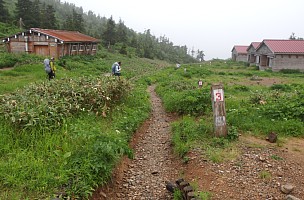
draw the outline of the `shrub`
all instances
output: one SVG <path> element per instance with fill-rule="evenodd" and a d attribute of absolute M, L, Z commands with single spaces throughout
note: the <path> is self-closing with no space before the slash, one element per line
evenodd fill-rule
<path fill-rule="evenodd" d="M 28 86 L 10 95 L 2 96 L 0 103 L 0 114 L 4 115 L 6 120 L 17 128 L 34 127 L 36 126 L 48 129 L 52 129 L 60 127 L 65 118 L 84 112 L 94 112 L 98 115 L 107 113 L 111 107 L 120 101 L 123 97 L 127 95 L 130 88 L 129 82 L 123 79 L 116 79 L 111 77 L 100 79 L 99 78 L 83 77 L 84 78 L 72 79 L 65 79 L 35 83 Z"/>
<path fill-rule="evenodd" d="M 210 96 L 209 92 L 204 93 L 200 90 L 188 90 L 181 92 L 169 93 L 164 96 L 164 105 L 167 110 L 171 112 L 176 112 L 180 114 L 202 115 L 203 114 L 208 110 L 212 109 L 211 108 Z"/>
<path fill-rule="evenodd" d="M 295 74 L 300 73 L 302 72 L 298 69 L 284 69 L 280 70 L 281 73 L 288 74 Z"/>
<path fill-rule="evenodd" d="M 290 85 L 284 84 L 275 84 L 271 86 L 270 89 L 273 90 L 290 91 L 291 91 L 292 87 Z"/>

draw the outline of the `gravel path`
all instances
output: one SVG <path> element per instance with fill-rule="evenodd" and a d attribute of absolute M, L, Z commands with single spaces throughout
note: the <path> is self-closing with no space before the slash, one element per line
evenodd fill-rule
<path fill-rule="evenodd" d="M 165 185 L 165 181 L 177 180 L 178 176 L 178 170 L 175 163 L 176 162 L 172 153 L 170 127 L 171 117 L 165 112 L 160 99 L 156 94 L 154 90 L 156 86 L 149 86 L 148 90 L 151 96 L 152 112 L 150 119 L 140 128 L 134 136 L 133 140 L 134 152 L 134 158 L 132 160 L 125 158 L 115 172 L 112 183 L 98 192 L 98 197 L 94 197 L 93 200 L 102 199 L 129 200 L 133 199 L 140 200 L 168 200 L 173 199 L 173 195 L 166 190 Z"/>

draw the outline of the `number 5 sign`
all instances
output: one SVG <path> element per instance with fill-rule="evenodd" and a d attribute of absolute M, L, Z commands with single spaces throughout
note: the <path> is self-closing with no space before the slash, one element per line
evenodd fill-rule
<path fill-rule="evenodd" d="M 224 101 L 224 94 L 223 89 L 214 89 L 213 92 L 214 99 L 215 103 L 217 101 Z"/>

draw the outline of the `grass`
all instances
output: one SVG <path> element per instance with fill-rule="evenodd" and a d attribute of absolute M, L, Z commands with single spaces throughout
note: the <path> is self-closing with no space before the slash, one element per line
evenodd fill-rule
<path fill-rule="evenodd" d="M 137 58 L 130 58 L 115 54 L 111 54 L 101 50 L 98 55 L 86 57 L 82 56 L 66 57 L 56 62 L 58 71 L 56 79 L 73 78 L 84 76 L 102 77 L 111 71 L 112 63 L 119 60 L 123 62 L 122 71 L 123 77 L 132 83 L 133 87 L 129 92 L 128 97 L 118 104 L 104 117 L 90 113 L 83 113 L 76 116 L 65 117 L 62 121 L 62 125 L 51 131 L 39 127 L 31 129 L 16 129 L 0 119 L 0 199 L 46 199 L 59 194 L 64 194 L 66 198 L 89 198 L 96 186 L 106 183 L 111 175 L 111 171 L 122 155 L 133 156 L 127 144 L 133 133 L 142 122 L 147 119 L 151 108 L 146 88 L 150 84 L 157 84 L 156 91 L 161 97 L 167 110 L 180 114 L 180 119 L 172 124 L 174 151 L 187 162 L 187 154 L 190 150 L 199 149 L 213 162 L 217 163 L 236 159 L 239 153 L 237 149 L 238 133 L 244 133 L 249 132 L 264 138 L 270 131 L 278 133 L 279 137 L 304 137 L 303 110 L 297 108 L 303 107 L 303 73 L 289 74 L 266 72 L 261 72 L 239 63 L 215 61 L 211 65 L 203 64 L 185 64 L 178 70 L 164 62 Z M 0 95 L 6 96 L 33 83 L 40 83 L 47 80 L 41 61 L 44 59 L 25 55 L 15 58 L 10 58 L 14 63 L 14 69 L 7 71 L 0 71 Z M 230 136 L 226 138 L 213 138 L 213 117 L 210 99 L 210 88 L 212 84 L 220 82 L 224 84 L 227 124 Z M 250 79 L 254 76 L 261 78 L 271 77 L 284 81 L 283 85 L 272 87 L 254 84 Z M 272 175 L 262 171 L 259 178 L 268 179 Z M 201 78 L 204 83 L 203 89 L 198 89 L 197 82 Z M 263 105 L 258 103 L 261 97 L 268 103 Z M 209 198 L 207 193 L 202 193 L 202 198 Z"/>
<path fill-rule="evenodd" d="M 56 61 L 57 67 L 56 79 L 51 83 L 63 88 L 67 87 L 60 80 L 67 78 L 75 79 L 84 76 L 102 77 L 111 70 L 111 66 L 114 61 L 123 60 L 123 74 L 122 79 L 129 79 L 134 87 L 128 91 L 129 95 L 116 105 L 106 117 L 102 117 L 91 112 L 84 112 L 74 116 L 64 117 L 61 125 L 54 129 L 49 130 L 44 127 L 36 127 L 21 129 L 14 128 L 1 117 L 0 126 L 0 199 L 48 199 L 61 194 L 62 198 L 83 199 L 88 199 L 96 187 L 108 181 L 115 165 L 123 155 L 134 156 L 128 146 L 128 142 L 134 132 L 143 121 L 148 118 L 150 110 L 149 96 L 146 90 L 147 84 L 145 75 L 168 66 L 167 63 L 159 61 L 150 61 L 136 58 L 132 59 L 121 56 L 106 53 L 106 59 L 98 56 L 92 57 L 80 57 L 64 58 L 60 61 Z M 29 64 L 19 64 L 23 61 L 19 58 L 20 63 L 11 70 L 0 71 L 0 95 L 7 96 L 15 91 L 27 89 L 31 83 L 40 84 L 47 80 L 42 63 L 33 62 Z M 26 56 L 21 58 L 26 61 Z M 29 55 L 28 60 L 33 58 Z M 25 99 L 24 95 L 20 100 Z"/>
<path fill-rule="evenodd" d="M 210 66 L 209 63 L 188 65 L 184 64 L 180 69 L 168 68 L 157 73 L 149 79 L 158 84 L 156 91 L 161 97 L 167 111 L 174 112 L 180 114 L 181 120 L 172 124 L 173 137 L 173 141 L 175 152 L 181 157 L 187 160 L 187 153 L 193 149 L 201 148 L 208 158 L 214 162 L 222 162 L 226 159 L 235 159 L 238 155 L 236 143 L 239 133 L 245 134 L 249 133 L 263 138 L 271 132 L 278 132 L 279 139 L 277 144 L 280 145 L 280 138 L 285 137 L 304 137 L 304 110 L 300 109 L 304 105 L 303 99 L 301 95 L 304 91 L 303 82 L 304 73 L 299 73 L 293 74 L 275 73 L 268 71 L 259 71 L 253 67 L 247 67 L 243 64 L 230 62 L 225 62 L 214 60 Z M 210 88 L 213 83 L 222 83 L 224 87 L 226 111 L 226 119 L 229 132 L 227 138 L 212 139 L 213 133 L 213 117 L 210 99 Z M 262 80 L 271 78 L 278 82 L 271 86 L 263 84 Z M 198 90 L 197 81 L 201 79 L 204 83 L 204 87 Z M 256 79 L 260 80 L 260 84 L 257 84 Z M 260 104 L 262 99 L 265 104 Z M 229 151 L 229 155 L 224 153 Z M 186 72 L 182 69 L 187 68 Z"/>
<path fill-rule="evenodd" d="M 271 173 L 265 170 L 262 170 L 259 174 L 259 178 L 266 180 L 270 180 L 272 176 Z"/>

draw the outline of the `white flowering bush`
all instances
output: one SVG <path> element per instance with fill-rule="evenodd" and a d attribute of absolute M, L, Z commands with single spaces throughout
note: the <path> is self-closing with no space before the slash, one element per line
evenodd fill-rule
<path fill-rule="evenodd" d="M 114 105 L 118 103 L 127 95 L 130 90 L 130 83 L 124 79 L 118 79 L 114 77 L 104 77 L 100 78 L 84 77 L 71 79 L 67 78 L 53 81 L 39 82 L 31 84 L 24 88 L 8 95 L 3 95 L 0 99 L 0 114 L 15 127 L 20 128 L 38 127 L 49 129 L 59 128 L 67 117 L 74 116 L 82 112 L 93 112 L 97 115 L 103 114 L 105 116 L 111 109 Z"/>

